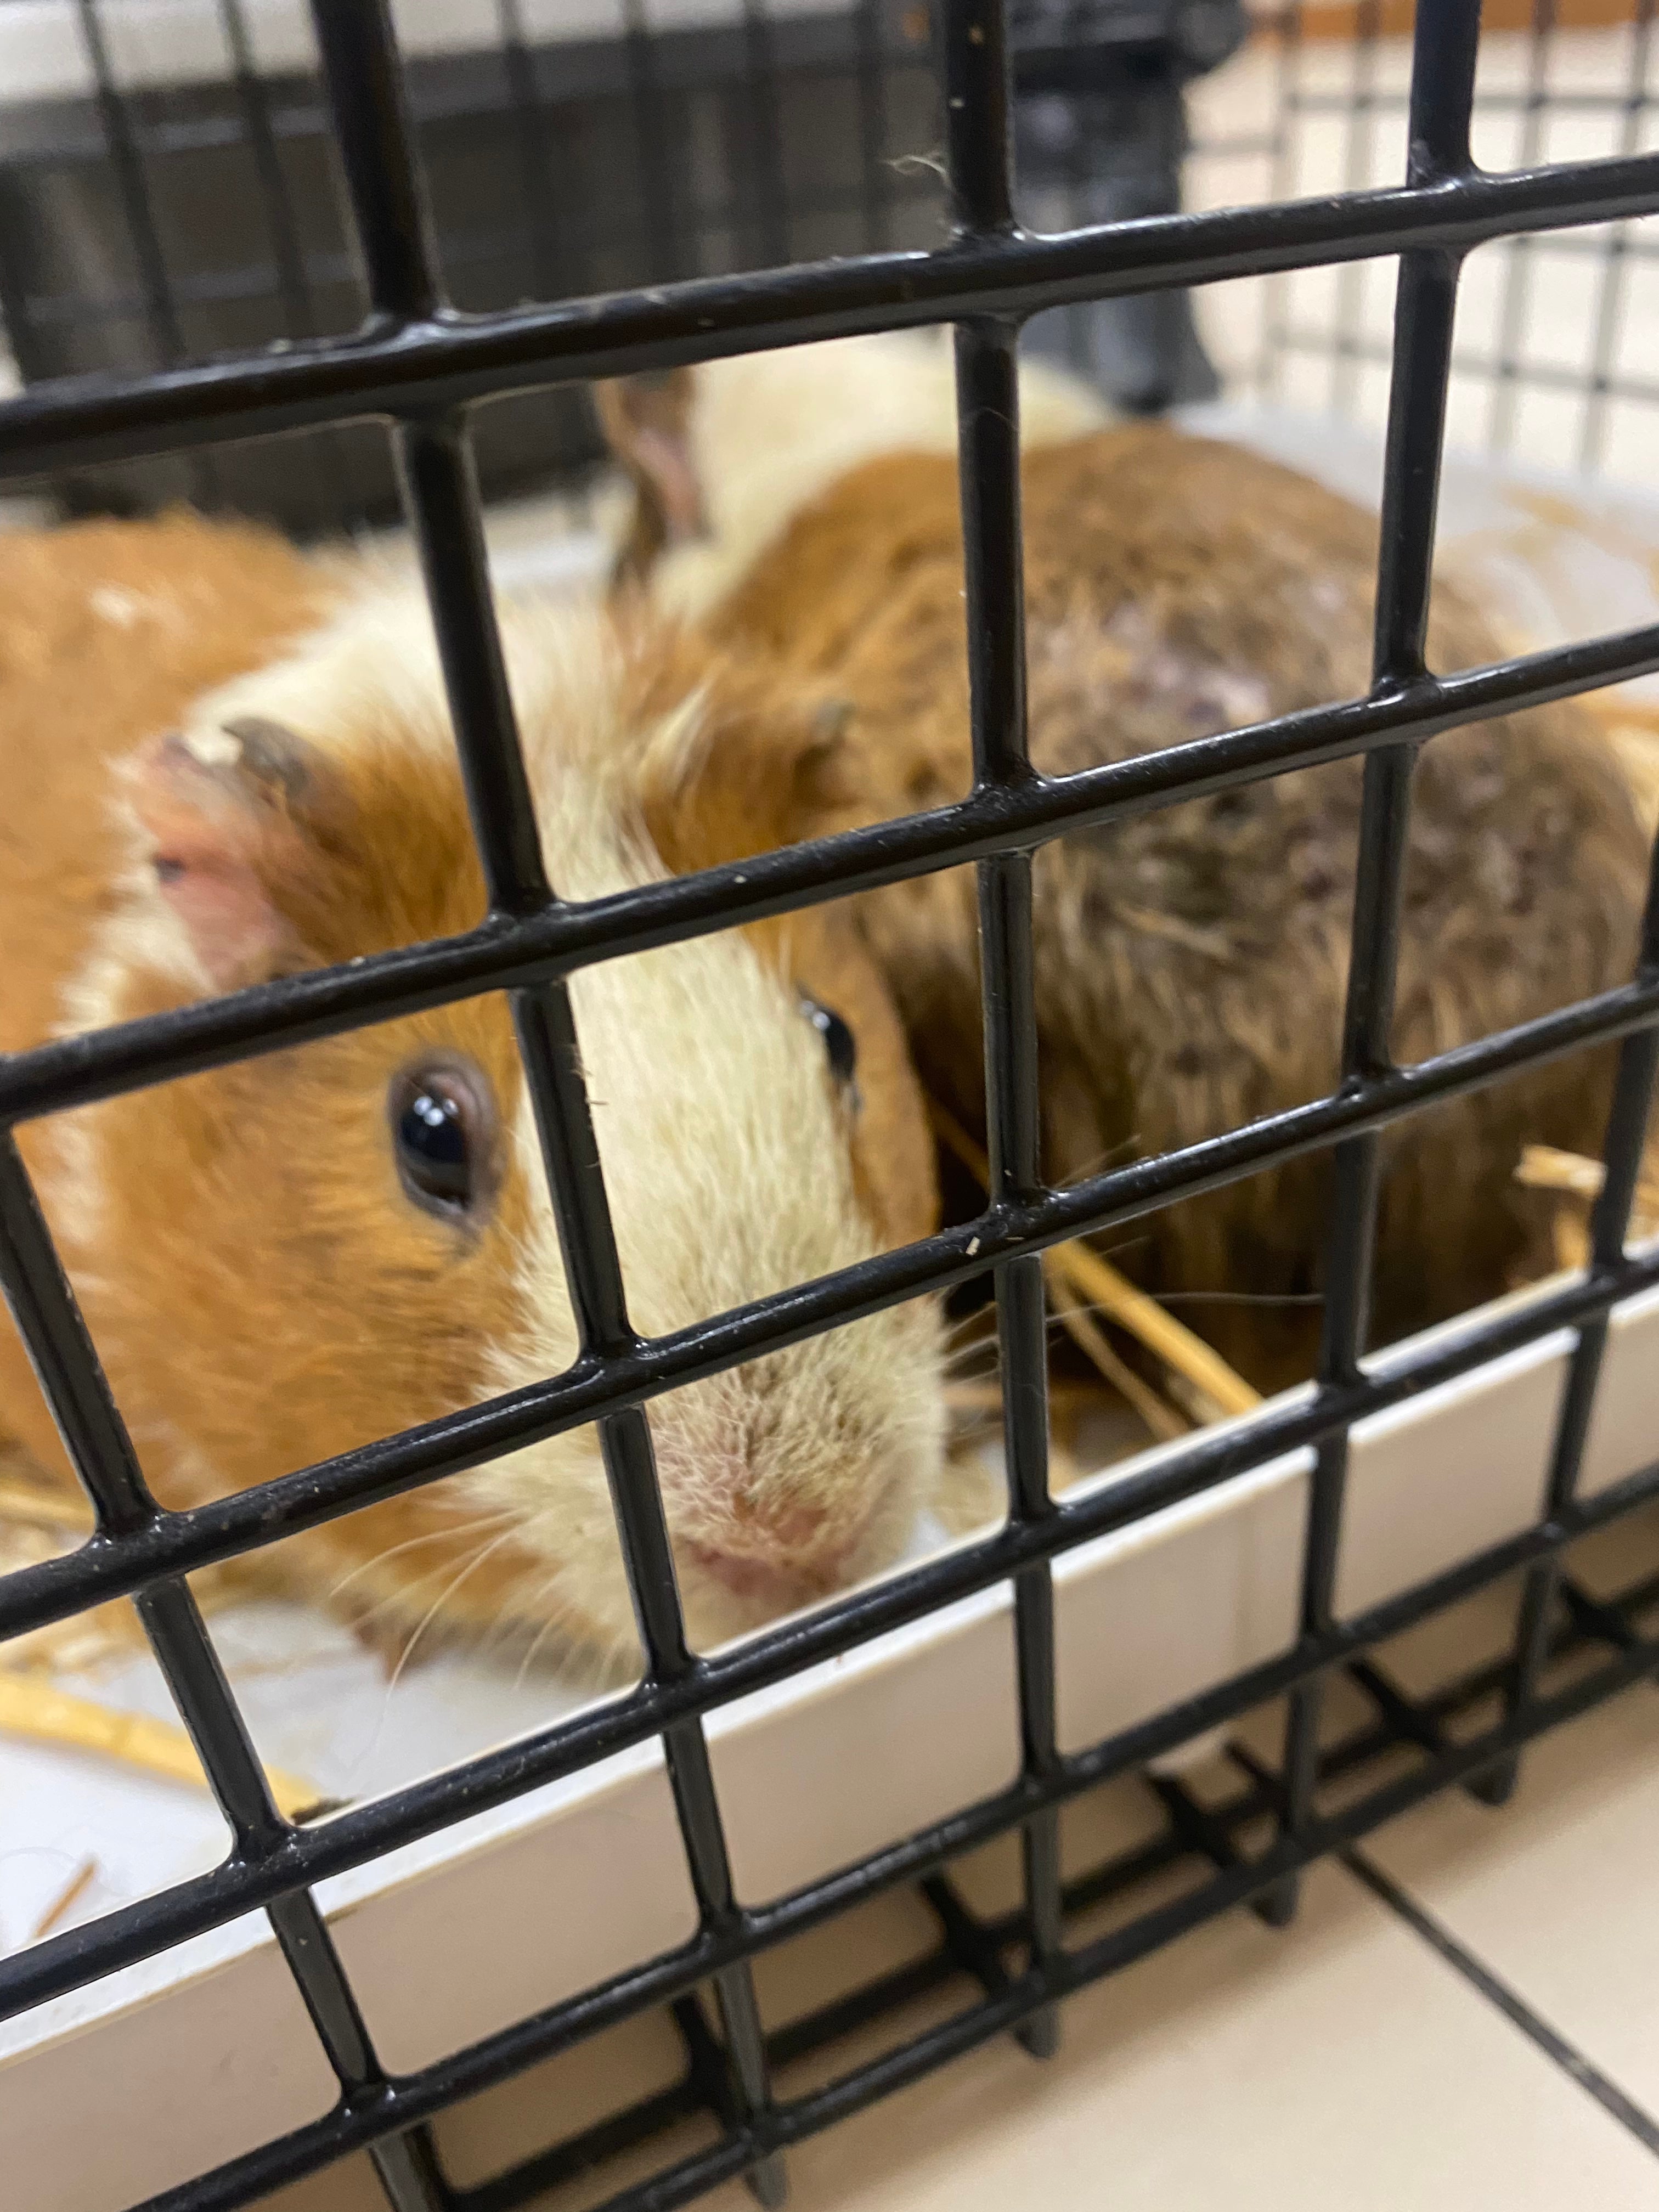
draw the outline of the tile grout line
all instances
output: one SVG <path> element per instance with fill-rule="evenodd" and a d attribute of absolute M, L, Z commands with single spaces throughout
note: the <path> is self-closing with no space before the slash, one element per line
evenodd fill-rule
<path fill-rule="evenodd" d="M 1659 2121 L 1640 2106 L 1552 2027 L 1364 1852 L 1352 1848 L 1340 1853 L 1340 1863 L 1543 2052 L 1652 2153 L 1659 2157 Z"/>

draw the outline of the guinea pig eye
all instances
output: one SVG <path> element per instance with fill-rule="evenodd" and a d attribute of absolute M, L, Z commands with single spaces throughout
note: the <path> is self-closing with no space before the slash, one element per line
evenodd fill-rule
<path fill-rule="evenodd" d="M 447 1218 L 464 1218 L 476 1212 L 488 1194 L 490 1131 L 485 1085 L 477 1074 L 447 1063 L 416 1067 L 399 1076 L 392 1085 L 388 1102 L 394 1147 L 404 1188 L 418 1205 Z"/>
<path fill-rule="evenodd" d="M 833 1079 L 842 1088 L 852 1087 L 856 1075 L 857 1058 L 856 1041 L 850 1028 L 841 1016 L 811 999 L 802 998 L 803 1012 L 821 1036 Z"/>

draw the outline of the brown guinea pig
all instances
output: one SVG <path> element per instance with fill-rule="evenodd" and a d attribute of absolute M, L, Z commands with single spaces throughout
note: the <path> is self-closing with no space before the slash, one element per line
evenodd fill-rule
<path fill-rule="evenodd" d="M 466 928 L 486 909 L 424 600 L 348 561 L 316 568 L 264 534 L 180 518 L 0 538 L 0 744 L 10 799 L 0 831 L 0 1049 L 175 1006 L 216 992 Z M 24 1150 L 148 1477 L 165 1504 L 185 1507 L 563 1370 L 577 1349 L 565 1280 L 507 1006 L 489 996 L 167 1085 L 23 1129 Z M 657 1335 L 927 1231 L 937 1211 L 932 1150 L 901 1028 L 878 973 L 844 915 L 823 910 L 589 968 L 573 981 L 575 1014 L 635 1325 Z M 532 599 L 502 605 L 503 639 L 551 878 L 565 895 L 590 897 L 799 837 L 840 799 L 837 729 L 815 695 L 638 618 Z M 934 1310 L 920 1303 L 796 1346 L 657 1401 L 650 1415 L 691 1635 L 705 1646 L 878 1569 L 905 1544 L 942 1454 L 941 1339 Z M 293 1588 L 325 1595 L 395 1640 L 431 1614 L 592 1672 L 635 1656 L 632 1617 L 593 1431 L 561 1437 L 260 1554 Z M 0 1319 L 0 1428 L 64 1480 L 62 1453 L 9 1321 Z"/>
<path fill-rule="evenodd" d="M 1338 1079 L 1363 769 L 1357 760 L 1309 769 L 1063 840 L 1038 856 L 1034 907 L 1046 1173 L 1054 1182 L 1198 1139 L 1333 1090 Z M 1366 690 L 1378 528 L 1360 508 L 1290 470 L 1232 447 L 1143 422 L 1026 451 L 1023 462 L 1030 755 L 1040 771 L 1060 775 Z M 1585 712 L 1568 703 L 1439 736 L 1423 750 L 1415 779 L 1393 1049 L 1402 1062 L 1443 1050 L 1628 978 L 1644 889 L 1645 845 L 1615 756 Z M 940 804 L 971 783 L 957 480 L 949 458 L 895 450 L 797 502 L 787 455 L 775 456 L 770 537 L 737 580 L 705 592 L 720 563 L 662 564 L 660 599 L 702 616 L 708 635 L 733 649 L 759 650 L 853 702 L 866 784 L 862 819 Z M 1389 1132 L 1376 1283 L 1376 1336 L 1387 1340 L 1504 1290 L 1522 1237 L 1508 1186 L 1524 1141 L 1596 1150 L 1607 1102 L 1605 1054 L 1561 1062 Z M 1312 1159 L 1164 1211 L 1118 1240 L 1123 1265 L 1151 1289 L 1192 1298 L 1188 1317 L 1253 1379 L 1268 1388 L 1310 1371 L 1327 1226 L 1329 1160 Z M 901 1005 L 923 1081 L 973 1129 L 983 1120 L 975 900 L 970 872 L 957 871 L 872 895 L 861 919 Z M 1431 665 L 1453 670 L 1503 657 L 1480 611 L 1442 580 L 1430 629 Z M 700 467 L 720 466 L 722 363 L 684 375 L 680 409 Z M 626 455 L 643 504 L 656 499 L 649 452 Z"/>

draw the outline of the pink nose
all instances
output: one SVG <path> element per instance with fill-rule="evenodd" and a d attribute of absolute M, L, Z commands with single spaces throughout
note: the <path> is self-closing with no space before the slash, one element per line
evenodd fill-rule
<path fill-rule="evenodd" d="M 789 1568 L 754 1557 L 726 1553 L 704 1544 L 689 1543 L 682 1547 L 704 1573 L 736 1597 L 759 1601 L 781 1610 L 806 1602 L 827 1586 Z"/>
<path fill-rule="evenodd" d="M 822 1510 L 797 1506 L 768 1516 L 763 1526 L 738 1526 L 696 1540 L 682 1540 L 681 1548 L 701 1570 L 735 1595 L 783 1607 L 807 1603 L 834 1590 L 842 1584 L 862 1532 L 838 1523 L 833 1530 Z"/>

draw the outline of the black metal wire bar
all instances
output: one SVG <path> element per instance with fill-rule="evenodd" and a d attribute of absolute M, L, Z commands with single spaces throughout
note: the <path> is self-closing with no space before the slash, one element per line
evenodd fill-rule
<path fill-rule="evenodd" d="M 1324 1816 L 1304 1839 L 1283 1834 L 1267 1854 L 1219 1870 L 1212 1880 L 1056 1960 L 1045 1972 L 1029 1968 L 1006 1989 L 802 2097 L 774 2104 L 755 2125 L 606 2200 L 605 2212 L 650 2212 L 686 2201 L 742 2170 L 758 2154 L 792 2144 L 908 2084 L 1070 1995 L 1243 1903 L 1315 1860 L 1354 1842 L 1443 1789 L 1468 1780 L 1515 1747 L 1562 1724 L 1659 1669 L 1659 1639 L 1650 1638 L 1472 1741 Z M 149 2199 L 132 2212 L 226 2212 L 371 2142 L 387 2117 L 368 2112 L 338 2112 L 191 2183 Z M 392 2100 L 400 2113 L 425 2119 L 609 2022 L 581 2016 L 579 1999 L 398 2081 Z"/>
<path fill-rule="evenodd" d="M 1360 754 L 1398 738 L 1418 738 L 1659 671 L 1659 624 L 1427 681 L 1410 691 L 1316 708 L 1056 779 L 1034 775 L 1017 787 L 978 793 L 954 805 L 583 903 L 560 903 L 517 921 L 494 917 L 466 934 L 314 971 L 0 1058 L 0 1126 L 77 1108 L 148 1085 L 492 991 L 522 986 L 591 964 L 810 905 L 1153 811 L 1173 798 L 1204 797 L 1292 769 Z"/>
<path fill-rule="evenodd" d="M 1598 1270 L 1617 1266 L 1623 1259 L 1659 1069 L 1659 1031 L 1644 1031 L 1628 1038 L 1621 1048 L 1603 1150 L 1604 1180 L 1592 1212 L 1590 1266 Z M 1546 1519 L 1559 1514 L 1575 1495 L 1607 1340 L 1607 1316 L 1589 1316 L 1579 1330 L 1563 1391 L 1543 1505 Z M 1551 1620 L 1560 1590 L 1560 1564 L 1553 1559 L 1535 1563 L 1526 1579 L 1520 1603 L 1511 1676 L 1504 1689 L 1508 1709 L 1518 1710 L 1530 1698 L 1547 1655 Z M 1638 975 L 1659 974 L 1659 848 L 1655 844 L 1637 964 Z M 1507 1800 L 1519 1776 L 1512 1761 L 1492 1769 L 1483 1778 L 1483 1796 L 1494 1805 Z"/>
<path fill-rule="evenodd" d="M 100 1543 L 152 1522 L 156 1510 L 55 1250 L 15 1142 L 0 1137 L 0 1284 L 77 1478 L 94 1508 Z M 230 1865 L 256 1868 L 280 1851 L 291 1830 L 274 1803 L 264 1770 L 194 1600 L 182 1578 L 153 1584 L 136 1598 L 139 1620 L 232 1837 Z M 386 2087 L 336 1951 L 306 1890 L 291 1885 L 266 1902 L 267 1914 L 345 2094 L 378 2097 Z M 440 2196 L 417 2184 L 431 2162 L 422 2145 L 404 2154 L 389 2150 L 380 2163 L 393 2212 L 444 2212 Z"/>
<path fill-rule="evenodd" d="M 1401 258 L 1395 307 L 1394 364 L 1385 453 L 1373 648 L 1374 689 L 1408 692 L 1424 678 L 1438 487 L 1459 269 L 1455 254 L 1418 250 Z M 1391 1066 L 1390 1042 L 1410 822 L 1411 781 L 1418 748 L 1409 742 L 1374 750 L 1366 759 L 1341 1055 L 1342 1085 L 1364 1085 Z M 1379 1136 L 1367 1130 L 1335 1148 L 1319 1378 L 1327 1388 L 1352 1382 L 1367 1345 L 1380 1184 Z M 1480 0 L 1452 0 L 1419 11 L 1414 30 L 1407 179 L 1415 185 L 1453 180 L 1469 173 L 1469 132 L 1480 25 Z M 1302 1603 L 1303 1632 L 1316 1633 L 1330 1620 L 1348 1455 L 1347 1431 L 1335 1431 L 1321 1443 L 1310 1494 Z M 1312 1820 L 1323 1681 L 1314 1678 L 1291 1698 L 1287 1716 L 1285 1828 L 1297 1834 Z M 1263 1910 L 1277 1923 L 1289 1917 L 1297 1901 L 1291 1883 L 1268 1893 Z"/>
<path fill-rule="evenodd" d="M 60 1265 L 33 1189 L 12 1136 L 0 1135 L 0 1285 L 73 1468 L 94 1510 L 96 1530 L 86 1554 L 97 1557 L 112 1540 L 155 1526 L 160 1513 L 118 1413 L 102 1378 L 88 1333 Z"/>
<path fill-rule="evenodd" d="M 387 0 L 311 0 L 311 13 L 338 149 L 375 319 L 400 323 L 432 321 L 445 310 L 435 240 L 406 104 Z"/>
<path fill-rule="evenodd" d="M 701 1929 L 714 1941 L 743 1931 L 744 1918 L 736 1904 L 717 1797 L 701 1721 L 691 1717 L 672 1725 L 663 1735 L 669 1774 L 691 1870 Z M 738 2127 L 745 2129 L 769 2109 L 771 2097 L 769 2064 L 750 1963 L 746 1957 L 717 1966 L 713 1976 L 734 2078 L 732 2111 Z M 787 2199 L 787 2179 L 781 2155 L 775 2152 L 758 2157 L 744 2176 L 754 2196 L 769 2211 Z"/>
<path fill-rule="evenodd" d="M 14 1571 L 0 1581 L 0 1638 L 19 1634 L 88 1605 L 229 1559 L 283 1534 L 290 1534 L 580 1425 L 802 1340 L 835 1322 L 863 1318 L 908 1298 L 969 1280 L 1008 1258 L 1134 1219 L 1177 1198 L 1195 1195 L 1489 1084 L 1544 1058 L 1619 1037 L 1659 1021 L 1659 982 L 1629 985 L 1328 1098 L 996 1212 L 905 1248 L 599 1360 L 583 1359 L 566 1373 L 186 1512 L 162 1515 L 112 1540 Z M 1646 1285 L 1656 1264 L 1642 1261 L 1540 1299 L 1520 1315 L 1492 1317 L 1461 1337 L 1401 1355 L 1310 1409 L 1296 1401 L 1260 1413 L 1222 1439 L 1232 1472 L 1409 1395 L 1408 1378 L 1461 1373 L 1481 1354 L 1571 1322 Z M 1164 1462 L 1159 1480 L 1182 1471 L 1164 1503 L 1204 1486 L 1204 1477 L 1182 1487 L 1190 1463 L 1184 1450 Z"/>
<path fill-rule="evenodd" d="M 1531 295 L 1532 240 L 1518 236 L 1505 243 L 1505 281 L 1499 316 L 1497 350 L 1497 380 L 1492 390 L 1488 441 L 1493 452 L 1507 453 L 1514 442 L 1516 392 Z M 1535 167 L 1543 144 L 1556 0 L 1533 0 L 1528 51 L 1528 80 L 1524 100 L 1520 167 Z"/>
<path fill-rule="evenodd" d="M 399 425 L 397 435 L 405 499 L 422 562 L 473 828 L 493 912 L 520 917 L 552 904 L 531 785 L 520 744 L 491 593 L 477 486 L 464 422 L 454 413 L 441 413 Z M 638 1341 L 632 1328 L 566 981 L 558 978 L 510 994 L 519 1048 L 537 1126 L 583 1358 L 600 1359 L 630 1351 Z M 367 0 L 356 14 L 315 0 L 319 29 L 332 22 L 329 81 L 357 224 L 377 302 L 398 307 L 397 291 L 422 290 L 429 313 L 441 306 L 422 186 L 386 0 Z M 598 1430 L 646 1661 L 646 1680 L 654 1686 L 683 1682 L 692 1669 L 646 1416 L 637 1405 L 603 1416 Z M 687 1715 L 665 1733 L 665 1747 L 691 1879 L 705 1925 L 718 1933 L 733 1908 L 726 1846 L 699 1717 Z M 765 2104 L 767 2069 L 749 1967 L 741 1962 L 723 1971 L 719 1990 L 746 2121 Z M 750 2176 L 757 2197 L 771 2207 L 784 2198 L 782 2168 L 768 2159 Z"/>
<path fill-rule="evenodd" d="M 956 330 L 956 376 L 972 744 L 975 789 L 999 792 L 1028 781 L 1017 326 L 1014 323 L 974 320 Z M 1030 856 L 1002 852 L 979 862 L 977 887 L 991 1209 L 1042 1197 Z M 957 236 L 997 236 L 1012 233 L 1011 87 L 1003 9 L 999 0 L 953 0 L 941 17 L 948 170 Z M 994 1269 L 1010 1526 L 1036 1524 L 1049 1516 L 1047 1321 L 1041 1257 L 1033 1252 Z M 1024 1771 L 1039 1781 L 1056 1765 L 1053 1592 L 1047 1559 L 1026 1566 L 1014 1578 L 1015 1646 Z M 1061 1942 L 1057 1814 L 1037 1814 L 1021 1833 L 1032 1958 L 1046 1966 Z M 1022 2038 L 1034 2056 L 1050 2056 L 1057 2046 L 1058 2016 L 1044 2011 L 1025 2024 Z"/>
<path fill-rule="evenodd" d="M 1591 372 L 1579 442 L 1578 465 L 1586 474 L 1599 469 L 1604 455 L 1613 364 L 1623 323 L 1630 265 L 1637 244 L 1627 224 L 1615 225 L 1601 245 L 1601 259 L 1591 352 Z M 1620 151 L 1632 151 L 1638 146 L 1651 98 L 1649 88 L 1656 0 L 1636 0 L 1620 130 Z"/>
<path fill-rule="evenodd" d="M 441 414 L 400 427 L 396 435 L 404 493 L 425 580 L 469 809 L 493 915 L 534 915 L 553 902 L 544 863 L 532 794 L 515 732 L 507 680 L 494 615 L 476 481 L 465 426 L 456 416 Z"/>
<path fill-rule="evenodd" d="M 1150 216 L 1055 235 L 976 238 L 950 247 L 817 262 L 485 315 L 414 313 L 343 340 L 220 358 L 141 379 L 90 374 L 36 385 L 0 406 L 0 483 L 15 483 L 65 469 L 378 415 L 442 409 L 510 391 L 664 368 L 828 337 L 994 315 L 1021 317 L 1047 307 L 1432 246 L 1455 252 L 1522 229 L 1570 228 L 1659 212 L 1659 155 L 1647 154 L 1516 173 L 1237 209 Z"/>

